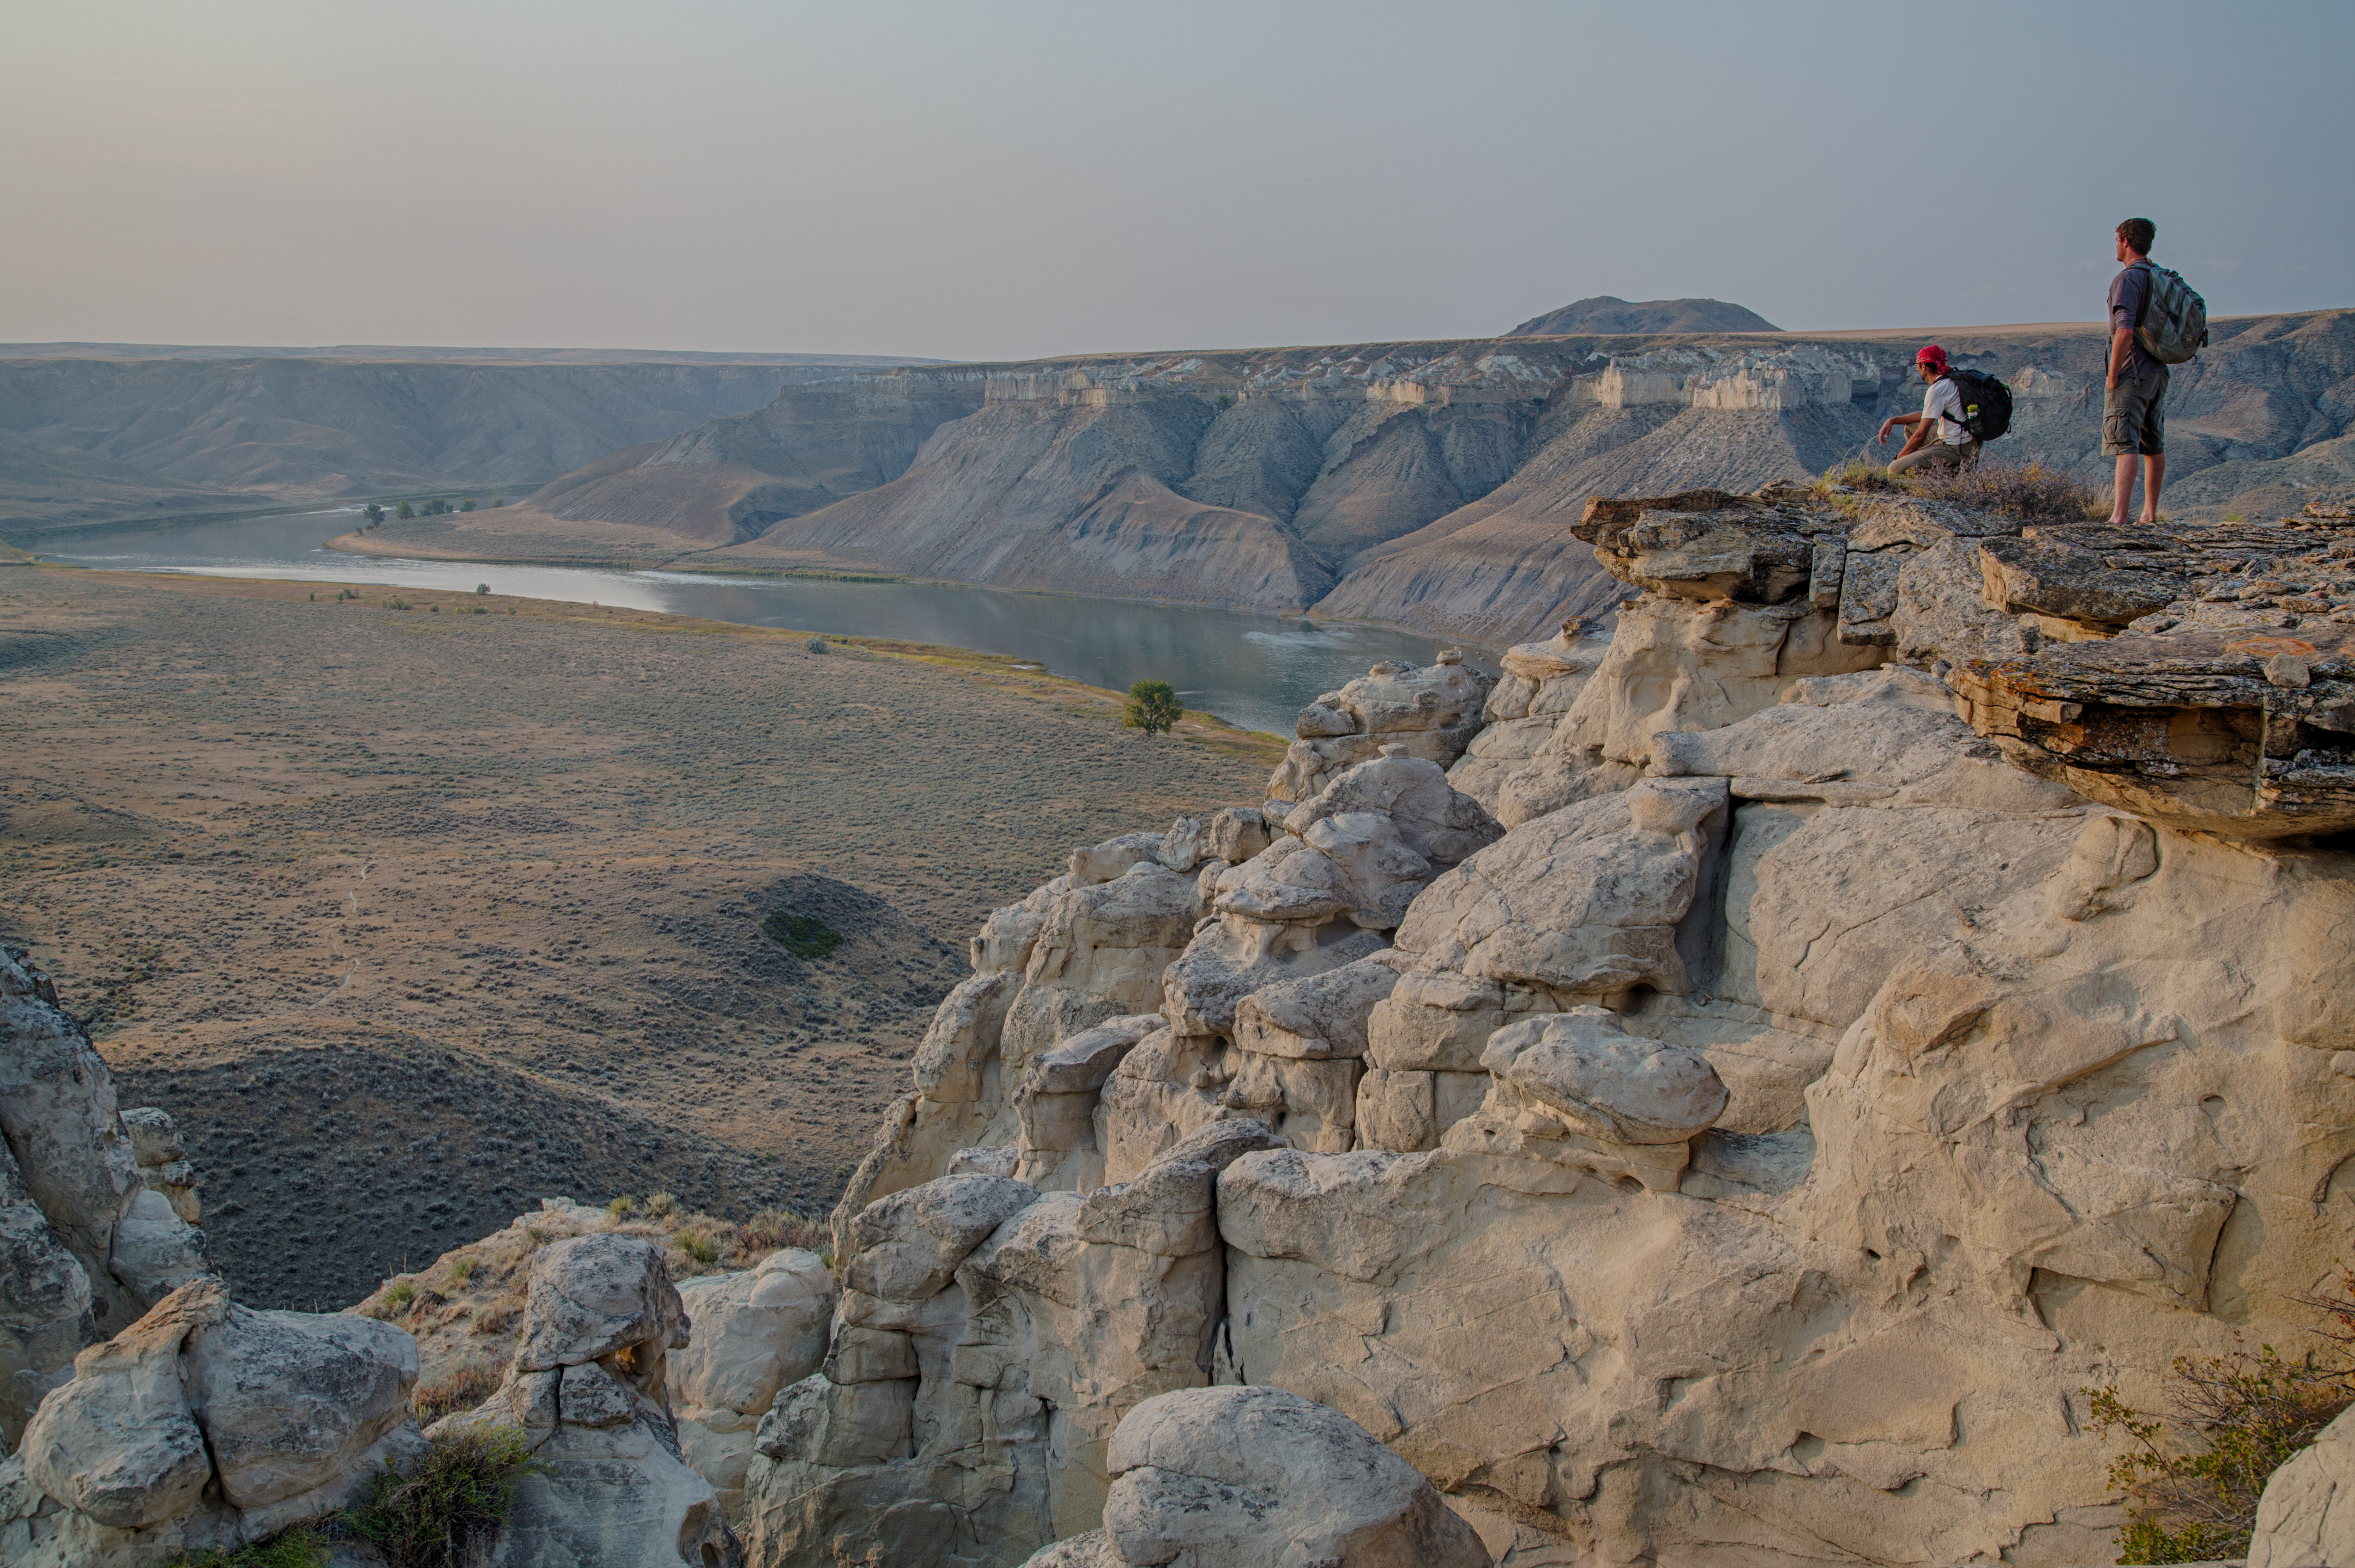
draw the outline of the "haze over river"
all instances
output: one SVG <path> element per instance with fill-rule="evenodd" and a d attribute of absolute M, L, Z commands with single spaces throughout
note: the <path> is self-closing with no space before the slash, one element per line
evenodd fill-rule
<path fill-rule="evenodd" d="M 1297 709 L 1385 659 L 1427 663 L 1444 642 L 1404 630 L 1133 601 L 926 584 L 724 577 L 666 571 L 503 565 L 363 556 L 325 550 L 323 542 L 351 530 L 356 508 L 269 515 L 179 528 L 77 533 L 41 546 L 48 558 L 91 567 L 445 590 L 486 584 L 496 594 L 607 605 L 849 637 L 881 637 L 949 645 L 1036 661 L 1057 674 L 1119 691 L 1144 678 L 1168 680 L 1189 709 L 1288 737 Z M 1495 661 L 1466 652 L 1493 673 Z"/>

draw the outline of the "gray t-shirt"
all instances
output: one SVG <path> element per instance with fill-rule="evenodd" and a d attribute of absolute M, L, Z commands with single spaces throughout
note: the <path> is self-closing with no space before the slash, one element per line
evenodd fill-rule
<path fill-rule="evenodd" d="M 2147 264 L 2137 262 L 2122 270 L 2114 280 L 2107 293 L 2111 331 L 2136 329 L 2149 288 L 2151 274 Z M 2131 341 L 2118 369 L 2121 378 L 2142 376 L 2162 368 L 2143 348 L 2137 338 Z"/>

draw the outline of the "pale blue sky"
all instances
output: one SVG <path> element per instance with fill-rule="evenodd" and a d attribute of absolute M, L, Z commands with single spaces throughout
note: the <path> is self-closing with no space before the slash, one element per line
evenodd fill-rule
<path fill-rule="evenodd" d="M 1582 295 L 1725 297 L 1795 330 L 2090 319 L 2098 314 L 2116 219 L 2141 213 L 2218 314 L 2355 304 L 2355 199 L 2344 113 L 2355 4 L 1544 5 L 1252 4 L 600 4 L 558 0 L 0 4 L 0 341 L 586 345 L 986 356 L 1487 334 Z"/>

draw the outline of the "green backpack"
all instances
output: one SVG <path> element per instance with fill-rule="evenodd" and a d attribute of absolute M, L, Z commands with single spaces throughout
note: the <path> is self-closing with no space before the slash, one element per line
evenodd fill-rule
<path fill-rule="evenodd" d="M 2136 338 L 2146 353 L 2161 365 L 2188 363 L 2209 342 L 2205 302 L 2177 272 L 2145 260 L 2135 264 L 2146 268 L 2148 280 L 2136 324 Z"/>

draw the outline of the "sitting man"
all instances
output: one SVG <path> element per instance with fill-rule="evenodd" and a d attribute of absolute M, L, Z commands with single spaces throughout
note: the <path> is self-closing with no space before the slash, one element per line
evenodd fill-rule
<path fill-rule="evenodd" d="M 1920 350 L 1915 358 L 1919 374 L 1928 387 L 1922 413 L 1891 417 L 1881 424 L 1875 442 L 1885 443 L 1895 425 L 1912 427 L 1902 450 L 1889 464 L 1889 473 L 1896 476 L 1917 469 L 1967 468 L 1977 461 L 1981 447 L 1956 417 L 1962 412 L 1960 397 L 1945 349 L 1934 344 Z"/>

